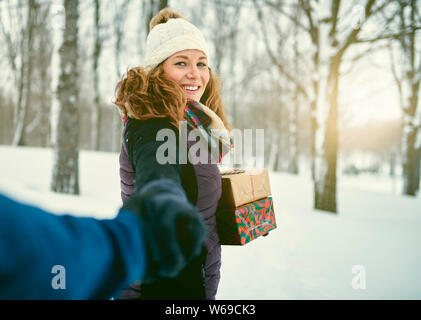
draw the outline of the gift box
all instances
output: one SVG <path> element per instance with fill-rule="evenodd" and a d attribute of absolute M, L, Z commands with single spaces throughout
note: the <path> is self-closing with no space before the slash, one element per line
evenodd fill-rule
<path fill-rule="evenodd" d="M 267 235 L 269 231 L 276 228 L 276 222 L 273 207 L 272 197 L 271 196 L 252 202 L 236 208 L 226 208 L 219 206 L 216 212 L 218 234 L 222 245 L 243 245 L 261 236 Z"/>
<path fill-rule="evenodd" d="M 220 200 L 220 204 L 222 207 L 235 208 L 254 201 L 270 196 L 271 192 L 268 172 L 266 168 L 261 169 L 249 169 L 233 170 L 221 173 L 222 181 L 222 192 Z"/>

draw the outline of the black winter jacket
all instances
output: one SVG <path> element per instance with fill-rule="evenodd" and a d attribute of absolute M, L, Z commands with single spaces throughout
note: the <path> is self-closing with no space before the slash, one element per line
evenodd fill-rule
<path fill-rule="evenodd" d="M 216 228 L 215 212 L 221 193 L 221 178 L 219 170 L 216 164 L 204 163 L 194 164 L 179 164 L 179 140 L 178 130 L 169 123 L 168 119 L 157 118 L 145 120 L 129 119 L 124 127 L 122 149 L 120 156 L 120 172 L 122 196 L 123 201 L 134 192 L 142 192 L 142 188 L 150 181 L 162 178 L 168 178 L 174 180 L 186 194 L 189 201 L 195 206 L 202 216 L 207 226 L 208 234 L 202 254 L 198 257 L 174 279 L 166 279 L 154 284 L 134 284 L 122 294 L 120 298 L 163 299 L 215 299 L 220 278 L 221 256 L 221 248 Z M 160 129 L 170 129 L 174 131 L 177 140 L 174 164 L 159 164 L 156 158 L 157 149 L 165 142 L 156 140 L 156 135 Z M 195 141 L 188 141 L 188 151 Z"/>

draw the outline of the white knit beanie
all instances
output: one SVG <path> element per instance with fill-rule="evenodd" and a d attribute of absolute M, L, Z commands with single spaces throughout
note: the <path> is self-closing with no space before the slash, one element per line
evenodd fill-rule
<path fill-rule="evenodd" d="M 167 22 L 159 24 L 152 28 L 147 38 L 145 68 L 149 69 L 153 69 L 170 56 L 177 52 L 188 49 L 196 49 L 202 51 L 206 54 L 209 66 L 210 57 L 208 48 L 204 36 L 198 28 L 183 18 L 170 18 Z"/>

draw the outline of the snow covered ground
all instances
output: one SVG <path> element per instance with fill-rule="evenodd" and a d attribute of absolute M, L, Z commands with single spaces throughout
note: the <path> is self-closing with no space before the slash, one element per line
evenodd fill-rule
<path fill-rule="evenodd" d="M 411 198 L 400 195 L 401 182 L 374 176 L 341 177 L 338 186 L 339 215 L 312 210 L 312 185 L 308 173 L 297 176 L 271 172 L 270 177 L 278 228 L 265 237 L 257 239 L 243 247 L 233 246 L 223 246 L 221 280 L 217 299 L 421 299 L 421 197 Z M 52 150 L 47 149 L 0 146 L 0 191 L 22 201 L 61 213 L 71 212 L 79 216 L 93 216 L 99 218 L 113 218 L 120 204 L 118 168 L 118 154 L 82 151 L 80 155 L 80 174 L 81 196 L 77 197 L 49 192 L 53 158 Z M 365 288 L 361 288 L 365 277 Z M 354 288 L 359 283 L 360 287 Z"/>

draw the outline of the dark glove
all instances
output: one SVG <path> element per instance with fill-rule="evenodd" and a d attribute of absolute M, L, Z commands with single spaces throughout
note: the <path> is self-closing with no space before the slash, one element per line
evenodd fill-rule
<path fill-rule="evenodd" d="M 184 193 L 180 190 L 180 186 L 167 179 L 160 179 L 149 183 L 147 188 L 142 189 L 141 192 L 133 195 L 124 203 L 123 208 L 132 212 L 139 216 L 142 222 L 142 231 L 145 241 L 147 257 L 147 268 L 145 276 L 141 281 L 146 283 L 155 281 L 160 278 L 169 278 L 174 277 L 194 258 L 200 254 L 207 233 L 205 225 L 200 215 L 187 199 Z"/>

